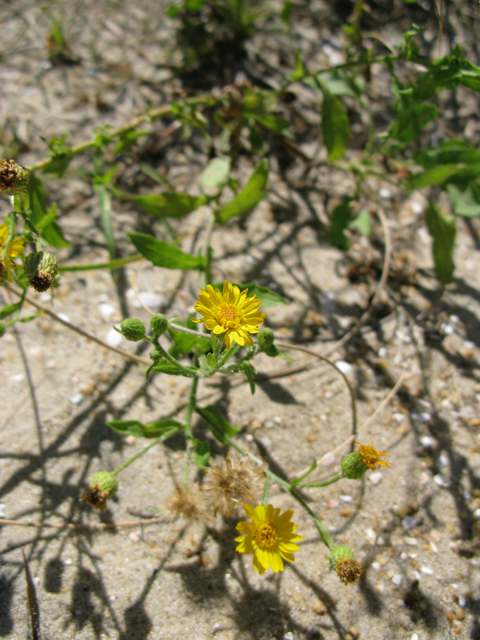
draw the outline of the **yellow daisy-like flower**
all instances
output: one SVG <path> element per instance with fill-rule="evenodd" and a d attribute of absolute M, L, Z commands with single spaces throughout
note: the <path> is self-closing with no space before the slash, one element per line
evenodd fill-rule
<path fill-rule="evenodd" d="M 359 453 L 361 457 L 364 464 L 372 470 L 374 470 L 377 468 L 375 465 L 388 467 L 392 466 L 390 462 L 381 460 L 379 456 L 391 456 L 388 452 L 377 451 L 373 445 L 371 440 L 370 445 L 361 444 L 357 442 L 355 443 L 360 445 L 359 448 Z"/>
<path fill-rule="evenodd" d="M 200 320 L 194 320 L 198 323 L 204 322 L 207 329 L 211 331 L 216 335 L 224 334 L 225 345 L 228 350 L 234 341 L 241 346 L 253 346 L 253 341 L 250 335 L 259 333 L 258 326 L 262 324 L 266 314 L 257 312 L 262 302 L 255 296 L 247 298 L 248 288 L 241 292 L 238 287 L 225 280 L 222 292 L 208 284 L 206 291 L 202 288 L 199 294 L 198 301 L 194 307 L 197 312 L 203 316 Z"/>
<path fill-rule="evenodd" d="M 294 512 L 290 509 L 282 514 L 270 504 L 265 507 L 263 504 L 254 507 L 245 503 L 244 508 L 252 523 L 242 521 L 237 524 L 237 531 L 243 535 L 234 540 L 239 543 L 235 550 L 241 553 L 253 554 L 253 566 L 262 576 L 269 567 L 276 573 L 284 569 L 283 560 L 294 563 L 294 557 L 293 553 L 299 549 L 295 542 L 302 541 L 303 537 L 294 534 L 298 527 L 290 521 Z"/>
<path fill-rule="evenodd" d="M 27 240 L 24 238 L 15 238 L 9 244 L 7 250 L 7 256 L 4 263 L 0 255 L 0 282 L 5 280 L 3 278 L 6 271 L 6 279 L 8 282 L 12 282 L 11 271 L 12 267 L 16 270 L 17 266 L 12 258 L 14 258 L 21 254 L 24 250 L 24 244 Z M 3 223 L 0 227 L 0 254 L 4 250 L 9 233 L 8 227 Z"/>

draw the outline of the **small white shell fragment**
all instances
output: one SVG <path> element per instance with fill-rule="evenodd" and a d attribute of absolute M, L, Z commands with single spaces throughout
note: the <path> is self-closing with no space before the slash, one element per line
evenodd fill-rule
<path fill-rule="evenodd" d="M 5 518 L 6 516 L 5 512 L 6 504 L 4 503 L 0 503 L 0 518 Z"/>
<path fill-rule="evenodd" d="M 353 499 L 352 496 L 348 495 L 340 495 L 339 498 L 342 501 L 346 503 L 351 503 Z"/>
<path fill-rule="evenodd" d="M 67 558 L 62 562 L 67 566 L 70 566 L 74 563 L 73 562 L 71 559 Z"/>
<path fill-rule="evenodd" d="M 106 303 L 100 303 L 98 307 L 99 312 L 102 317 L 107 318 L 111 317 L 115 312 L 115 308 L 110 304 Z"/>
<path fill-rule="evenodd" d="M 68 315 L 64 313 L 60 312 L 56 314 L 60 319 L 66 322 L 70 322 L 70 319 Z"/>
<path fill-rule="evenodd" d="M 373 562 L 371 565 L 372 568 L 377 572 L 382 568 L 381 564 L 378 562 Z"/>
<path fill-rule="evenodd" d="M 292 632 L 287 632 L 283 637 L 284 640 L 295 640 Z"/>
<path fill-rule="evenodd" d="M 380 349 L 378 351 L 378 355 L 380 358 L 384 358 L 388 355 L 388 351 L 386 347 L 380 347 Z"/>
<path fill-rule="evenodd" d="M 109 346 L 113 347 L 117 347 L 121 344 L 123 340 L 123 336 L 119 333 L 112 327 L 107 333 L 105 337 L 105 341 Z"/>
<path fill-rule="evenodd" d="M 335 362 L 336 367 L 343 373 L 346 374 L 350 373 L 352 371 L 353 367 L 351 364 L 347 362 L 342 360 L 339 360 Z"/>
<path fill-rule="evenodd" d="M 383 478 L 383 474 L 381 472 L 377 471 L 372 473 L 367 476 L 369 480 L 373 485 L 377 485 L 381 482 Z"/>
<path fill-rule="evenodd" d="M 327 467 L 334 465 L 336 461 L 336 456 L 332 453 L 327 453 L 321 460 L 321 464 L 322 466 Z"/>
<path fill-rule="evenodd" d="M 430 568 L 426 566 L 422 566 L 420 571 L 426 575 L 430 575 L 430 576 L 434 575 L 434 571 Z"/>
<path fill-rule="evenodd" d="M 79 404 L 83 398 L 83 395 L 80 393 L 75 393 L 69 399 L 71 404 Z"/>
<path fill-rule="evenodd" d="M 439 468 L 443 468 L 448 467 L 449 463 L 448 457 L 444 454 L 442 453 L 438 458 L 436 462 L 436 466 Z"/>
<path fill-rule="evenodd" d="M 158 309 L 162 305 L 163 301 L 163 297 L 158 294 L 152 292 L 142 291 L 138 293 L 139 300 L 135 297 L 133 300 L 133 306 L 138 309 L 143 307 L 142 306 L 141 302 L 146 306 L 151 309 Z"/>
<path fill-rule="evenodd" d="M 473 513 L 473 517 L 478 520 L 480 520 L 480 508 L 477 508 Z"/>
<path fill-rule="evenodd" d="M 423 204 L 424 203 L 422 203 L 418 201 L 413 201 L 411 205 L 412 212 L 418 215 L 424 214 L 423 213 L 425 208 Z"/>
<path fill-rule="evenodd" d="M 384 187 L 379 190 L 379 194 L 381 198 L 386 199 L 392 198 L 391 197 L 391 192 L 388 188 Z"/>
<path fill-rule="evenodd" d="M 459 596 L 458 601 L 458 603 L 460 607 L 465 608 L 467 604 L 467 599 L 463 596 Z"/>
<path fill-rule="evenodd" d="M 369 543 L 373 545 L 376 541 L 376 534 L 373 529 L 367 529 L 365 532 L 367 536 Z"/>
<path fill-rule="evenodd" d="M 404 539 L 406 544 L 410 546 L 417 546 L 418 542 L 416 538 L 410 537 L 405 537 Z"/>
<path fill-rule="evenodd" d="M 449 488 L 451 483 L 450 484 L 450 480 L 449 480 L 442 475 L 440 474 L 436 474 L 433 479 L 435 483 L 438 486 L 444 488 Z"/>
<path fill-rule="evenodd" d="M 434 442 L 432 438 L 428 436 L 423 436 L 420 441 L 421 441 L 421 445 L 425 448 L 432 448 L 434 444 Z"/>
<path fill-rule="evenodd" d="M 401 585 L 403 580 L 403 576 L 400 574 L 394 574 L 394 575 L 391 580 L 394 585 L 398 587 L 399 586 Z"/>
<path fill-rule="evenodd" d="M 400 424 L 405 421 L 406 417 L 403 413 L 396 412 L 392 414 L 396 422 Z"/>
<path fill-rule="evenodd" d="M 430 547 L 434 553 L 438 553 L 438 548 L 436 544 L 432 541 L 430 541 Z"/>
<path fill-rule="evenodd" d="M 453 334 L 455 330 L 453 326 L 452 325 L 448 323 L 444 323 L 441 328 L 444 334 L 447 335 L 451 335 Z"/>

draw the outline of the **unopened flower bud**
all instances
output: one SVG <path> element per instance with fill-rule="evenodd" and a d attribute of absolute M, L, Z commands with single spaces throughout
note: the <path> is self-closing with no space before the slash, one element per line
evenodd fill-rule
<path fill-rule="evenodd" d="M 140 320 L 131 318 L 124 320 L 121 324 L 121 331 L 124 336 L 127 340 L 136 342 L 141 340 L 145 338 L 145 328 L 144 324 Z"/>
<path fill-rule="evenodd" d="M 155 337 L 159 337 L 167 330 L 168 326 L 168 321 L 165 315 L 160 313 L 155 313 L 152 317 L 150 321 L 150 327 Z"/>
<path fill-rule="evenodd" d="M 341 465 L 343 476 L 347 478 L 356 480 L 361 478 L 365 473 L 368 469 L 368 467 L 364 462 L 360 453 L 356 451 L 345 456 L 342 461 Z"/>
<path fill-rule="evenodd" d="M 280 350 L 278 346 L 274 344 L 273 344 L 266 349 L 265 350 L 265 354 L 270 357 L 276 357 L 280 354 Z"/>
<path fill-rule="evenodd" d="M 156 349 L 152 349 L 149 354 L 150 358 L 155 362 L 162 359 L 163 358 L 163 354 L 160 350 Z"/>
<path fill-rule="evenodd" d="M 51 287 L 54 280 L 58 274 L 58 266 L 56 257 L 48 252 L 38 251 L 26 256 L 24 266 L 25 275 L 29 281 L 34 290 L 40 293 L 46 291 Z"/>
<path fill-rule="evenodd" d="M 274 336 L 273 331 L 269 328 L 263 328 L 258 335 L 258 342 L 259 346 L 263 349 L 267 349 L 273 345 L 274 341 Z"/>
<path fill-rule="evenodd" d="M 26 191 L 30 181 L 30 174 L 29 170 L 15 163 L 14 160 L 0 160 L 0 193 L 3 195 L 17 195 Z"/>
<path fill-rule="evenodd" d="M 80 497 L 80 500 L 85 499 L 86 503 L 91 506 L 102 511 L 106 510 L 106 502 L 108 498 L 112 498 L 116 493 L 118 486 L 118 481 L 116 477 L 113 473 L 105 471 L 100 471 L 91 478 L 90 487 L 84 495 Z"/>

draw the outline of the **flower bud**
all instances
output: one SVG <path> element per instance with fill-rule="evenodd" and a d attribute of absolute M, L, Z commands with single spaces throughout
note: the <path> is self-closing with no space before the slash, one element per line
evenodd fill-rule
<path fill-rule="evenodd" d="M 91 478 L 90 487 L 84 495 L 80 497 L 80 500 L 85 499 L 86 503 L 91 506 L 104 512 L 106 508 L 106 502 L 108 498 L 112 498 L 116 493 L 118 486 L 118 481 L 116 477 L 113 473 L 105 471 L 100 471 Z"/>
<path fill-rule="evenodd" d="M 34 290 L 40 293 L 46 291 L 51 287 L 54 280 L 58 274 L 58 266 L 56 257 L 48 252 L 39 251 L 30 254 L 26 256 L 24 266 L 25 275 L 29 281 Z"/>
<path fill-rule="evenodd" d="M 265 354 L 270 357 L 276 357 L 280 354 L 280 350 L 278 346 L 274 344 L 272 344 L 272 345 L 265 349 Z"/>
<path fill-rule="evenodd" d="M 121 324 L 121 331 L 123 335 L 127 340 L 136 342 L 141 340 L 145 338 L 145 328 L 144 324 L 140 320 L 131 318 L 124 320 Z"/>
<path fill-rule="evenodd" d="M 267 349 L 273 345 L 274 341 L 274 336 L 273 331 L 269 328 L 263 328 L 258 335 L 258 342 L 259 346 L 263 349 Z"/>
<path fill-rule="evenodd" d="M 152 349 L 149 354 L 150 358 L 155 362 L 162 359 L 163 358 L 163 354 L 160 350 L 156 349 Z"/>
<path fill-rule="evenodd" d="M 30 180 L 30 174 L 29 170 L 15 163 L 14 160 L 0 160 L 0 193 L 3 195 L 16 195 L 24 192 L 27 190 Z"/>
<path fill-rule="evenodd" d="M 152 317 L 150 321 L 150 327 L 155 337 L 159 337 L 167 330 L 168 326 L 168 321 L 165 315 L 160 313 L 155 313 Z"/>
<path fill-rule="evenodd" d="M 328 559 L 331 567 L 336 570 L 338 565 L 338 561 L 348 559 L 354 559 L 354 553 L 352 549 L 345 545 L 339 545 L 334 547 L 331 551 Z"/>
<path fill-rule="evenodd" d="M 358 451 L 356 451 L 345 456 L 342 461 L 341 465 L 343 476 L 347 478 L 356 480 L 361 478 L 369 468 L 364 462 L 362 457 Z"/>

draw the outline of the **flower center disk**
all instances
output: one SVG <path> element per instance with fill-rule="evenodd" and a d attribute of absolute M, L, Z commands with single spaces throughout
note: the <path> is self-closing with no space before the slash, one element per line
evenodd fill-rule
<path fill-rule="evenodd" d="M 278 540 L 278 533 L 274 528 L 267 524 L 263 524 L 258 527 L 255 533 L 255 540 L 258 546 L 263 549 L 269 549 L 273 547 L 277 544 Z"/>
<path fill-rule="evenodd" d="M 232 304 L 222 304 L 218 310 L 218 321 L 222 324 L 230 327 L 236 325 L 240 319 L 237 308 Z"/>

